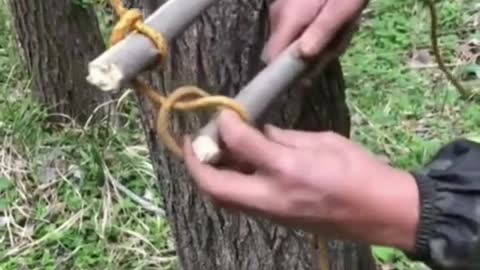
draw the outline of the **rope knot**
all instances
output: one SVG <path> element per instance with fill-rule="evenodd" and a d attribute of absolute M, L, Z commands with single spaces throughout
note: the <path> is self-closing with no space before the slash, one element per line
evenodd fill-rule
<path fill-rule="evenodd" d="M 190 111 L 200 109 L 217 108 L 230 109 L 237 113 L 244 121 L 248 121 L 247 113 L 234 101 L 228 97 L 220 96 L 210 96 L 206 91 L 194 86 L 185 86 L 175 89 L 172 94 L 167 97 L 163 97 L 155 90 L 146 84 L 137 79 L 133 79 L 131 83 L 134 89 L 142 95 L 146 96 L 155 106 L 158 111 L 156 118 L 156 130 L 163 144 L 172 152 L 181 158 L 183 154 L 182 150 L 170 134 L 168 130 L 168 121 L 171 110 Z M 126 9 L 120 0 L 111 0 L 111 4 L 115 12 L 119 19 L 113 29 L 110 39 L 110 47 L 123 40 L 129 34 L 135 31 L 150 39 L 157 49 L 162 65 L 168 51 L 167 42 L 163 35 L 147 25 L 143 23 L 143 16 L 140 10 L 136 9 Z"/>
<path fill-rule="evenodd" d="M 136 30 L 137 23 L 143 21 L 143 16 L 139 9 L 132 9 L 128 10 L 120 9 L 125 11 L 119 16 L 119 20 L 114 27 L 112 33 L 110 41 L 111 46 L 115 45 L 126 37 L 130 33 Z"/>

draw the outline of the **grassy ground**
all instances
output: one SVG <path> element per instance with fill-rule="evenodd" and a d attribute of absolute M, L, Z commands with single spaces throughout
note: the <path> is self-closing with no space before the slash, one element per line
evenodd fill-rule
<path fill-rule="evenodd" d="M 160 211 L 149 206 L 161 206 L 158 190 L 152 168 L 148 159 L 142 131 L 134 112 L 124 115 L 125 125 L 115 130 L 107 126 L 87 128 L 72 123 L 62 130 L 48 125 L 46 112 L 30 99 L 28 78 L 20 68 L 5 8 L 0 9 L 0 117 L 0 137 L 2 144 L 0 151 L 0 269 L 171 269 L 175 262 L 175 253 L 171 244 L 168 226 Z M 124 187 L 146 201 L 147 207 L 140 206 L 125 191 Z M 117 106 L 124 108 L 131 105 L 125 97 Z"/>
<path fill-rule="evenodd" d="M 385 156 L 395 165 L 403 169 L 413 170 L 425 163 L 443 144 L 462 136 L 477 140 L 480 134 L 480 109 L 478 104 L 470 103 L 461 100 L 456 89 L 445 80 L 445 76 L 439 71 L 430 48 L 430 16 L 423 1 L 415 1 L 377 0 L 372 2 L 361 30 L 355 38 L 343 61 L 348 87 L 349 102 L 354 126 L 352 135 L 355 140 L 369 146 L 372 151 Z M 477 55 L 480 45 L 480 32 L 473 29 L 479 29 L 480 7 L 478 1 L 437 1 L 439 14 L 439 42 L 445 61 L 457 77 L 464 79 L 463 83 L 471 92 L 477 92 L 480 88 Z M 417 267 L 406 260 L 400 252 L 390 249 L 376 248 L 375 253 L 386 269 L 411 269 Z"/>
<path fill-rule="evenodd" d="M 145 210 L 123 187 L 143 198 L 146 204 L 160 205 L 154 177 L 135 111 L 124 115 L 128 121 L 122 128 L 114 130 L 108 127 L 85 128 L 72 123 L 66 129 L 58 130 L 48 125 L 46 112 L 29 99 L 30 82 L 20 66 L 5 7 L 0 3 L 0 137 L 2 144 L 0 151 L 0 269 L 174 269 L 175 259 L 168 226 L 158 209 Z M 413 169 L 425 162 L 441 145 L 458 136 L 479 137 L 476 128 L 480 123 L 480 111 L 477 104 L 461 101 L 456 91 L 438 70 L 429 51 L 429 16 L 421 1 L 376 0 L 371 3 L 367 18 L 342 61 L 348 85 L 348 98 L 354 125 L 353 138 L 390 159 L 394 165 L 407 169 Z M 466 44 L 478 45 L 480 34 L 471 30 L 480 22 L 480 7 L 474 0 L 464 1 L 442 1 L 440 11 L 440 43 L 447 63 L 451 64 L 457 76 L 473 75 L 475 80 L 479 69 L 473 63 L 465 67 L 466 60 L 475 62 L 476 56 L 466 49 Z M 391 249 L 376 248 L 375 253 L 386 269 L 415 269 L 400 253 Z M 117 104 L 124 107 L 129 107 L 128 98 Z M 470 79 L 468 86 L 475 85 L 475 81 Z"/>

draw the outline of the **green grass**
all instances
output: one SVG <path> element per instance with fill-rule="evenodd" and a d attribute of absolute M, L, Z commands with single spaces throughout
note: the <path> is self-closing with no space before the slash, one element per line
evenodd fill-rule
<path fill-rule="evenodd" d="M 21 67 L 4 4 L 0 4 L 0 135 L 3 146 L 0 150 L 0 269 L 73 269 L 160 269 L 174 269 L 176 261 L 168 226 L 161 214 L 146 210 L 123 191 L 122 186 L 155 205 L 161 206 L 160 196 L 135 110 L 124 115 L 124 126 L 114 129 L 109 126 L 86 128 L 73 123 L 62 129 L 49 125 L 47 112 L 30 99 L 30 82 Z M 348 99 L 354 126 L 351 134 L 355 140 L 367 146 L 376 153 L 387 156 L 395 166 L 410 170 L 420 167 L 443 144 L 459 136 L 479 137 L 480 109 L 477 104 L 464 102 L 431 61 L 429 68 L 409 67 L 413 54 L 429 48 L 429 16 L 421 1 L 372 0 L 365 22 L 342 60 L 348 88 Z M 447 63 L 457 64 L 454 70 L 458 76 L 479 71 L 477 65 L 470 65 L 468 70 L 463 70 L 457 53 L 462 43 L 480 37 L 480 32 L 470 31 L 480 10 L 474 0 L 466 1 L 443 1 L 440 5 L 440 43 Z M 398 250 L 375 248 L 376 258 L 388 269 L 417 269 L 418 265 L 410 263 Z M 132 108 L 128 97 L 118 102 L 118 106 Z M 470 80 L 468 86 L 476 85 L 476 80 Z"/>
<path fill-rule="evenodd" d="M 47 112 L 30 99 L 30 83 L 20 66 L 6 10 L 1 4 L 0 13 L 0 118 L 0 137 L 2 144 L 0 151 L 0 270 L 27 269 L 172 269 L 176 263 L 175 252 L 172 244 L 168 224 L 160 211 L 147 211 L 123 191 L 124 187 L 158 208 L 162 206 L 154 173 L 150 163 L 141 128 L 135 113 L 124 115 L 124 126 L 114 129 L 105 124 L 101 127 L 85 128 L 74 123 L 67 124 L 65 129 L 49 125 Z M 127 97 L 117 106 L 131 106 Z"/>
<path fill-rule="evenodd" d="M 463 101 L 453 86 L 446 81 L 444 76 L 437 68 L 433 59 L 426 63 L 432 66 L 428 68 L 412 68 L 409 64 L 415 53 L 430 48 L 430 16 L 422 1 L 414 1 L 376 0 L 371 3 L 368 18 L 354 39 L 351 46 L 342 60 L 348 86 L 348 99 L 352 114 L 353 126 L 352 136 L 355 140 L 367 146 L 376 153 L 388 157 L 393 165 L 408 170 L 414 170 L 421 167 L 444 144 L 458 137 L 477 138 L 480 133 L 480 108 L 478 104 Z M 465 63 L 457 57 L 463 43 L 478 39 L 480 32 L 471 31 L 471 27 L 480 10 L 475 1 L 438 1 L 440 44 L 444 59 L 448 63 L 459 64 L 452 69 L 457 77 L 465 77 Z M 393 249 L 375 248 L 376 259 L 394 269 L 415 269 L 419 266 L 409 262 L 401 252 Z M 463 83 L 472 91 L 478 91 L 480 84 L 476 76 L 471 80 Z M 478 66 L 474 63 L 473 69 L 478 71 Z"/>
<path fill-rule="evenodd" d="M 391 157 L 393 164 L 406 169 L 414 168 L 425 162 L 441 145 L 459 136 L 476 136 L 478 132 L 475 128 L 479 125 L 480 115 L 477 104 L 467 103 L 461 100 L 455 88 L 447 82 L 437 68 L 410 68 L 408 63 L 415 52 L 429 48 L 429 16 L 421 1 L 408 1 L 378 0 L 372 2 L 370 18 L 355 37 L 349 50 L 342 60 L 349 89 L 349 102 L 355 126 L 353 136 L 358 141 L 367 145 L 373 150 Z M 473 17 L 468 15 L 468 7 L 474 8 L 474 1 L 453 1 L 440 3 L 440 32 L 450 34 L 440 36 L 440 43 L 447 63 L 457 63 L 456 52 L 461 44 L 474 38 L 478 33 L 459 34 L 471 24 Z M 461 66 L 455 70 L 461 72 Z"/>

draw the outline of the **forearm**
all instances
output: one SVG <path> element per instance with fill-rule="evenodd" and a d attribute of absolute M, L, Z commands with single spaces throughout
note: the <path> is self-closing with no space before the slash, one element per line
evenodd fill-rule
<path fill-rule="evenodd" d="M 418 191 L 415 180 L 410 173 L 395 169 L 389 171 L 387 175 L 380 175 L 381 179 L 376 182 L 381 182 L 385 183 L 382 188 L 374 189 L 371 197 L 372 203 L 377 205 L 371 209 L 376 209 L 372 214 L 371 221 L 375 219 L 375 224 L 372 224 L 369 229 L 369 233 L 375 236 L 374 242 L 378 245 L 395 247 L 407 251 L 413 251 L 415 247 L 415 236 L 419 221 L 420 216 L 419 212 L 419 198 Z"/>
<path fill-rule="evenodd" d="M 415 260 L 422 261 L 435 269 L 454 270 L 467 270 L 480 269 L 480 145 L 466 140 L 451 142 L 441 149 L 427 166 L 418 172 L 410 173 L 397 170 L 390 167 L 378 168 L 371 172 L 368 179 L 362 179 L 365 189 L 348 196 L 351 202 L 362 202 L 360 206 L 348 202 L 347 212 L 338 216 L 334 222 L 343 233 L 342 237 L 364 243 L 394 247 L 402 250 Z"/>
<path fill-rule="evenodd" d="M 348 213 L 341 215 L 334 223 L 341 227 L 342 237 L 362 243 L 393 247 L 408 251 L 413 251 L 415 247 L 415 236 L 419 218 L 419 200 L 418 191 L 415 180 L 412 175 L 406 172 L 386 166 L 372 172 L 369 179 L 363 180 L 364 188 L 352 194 L 347 198 L 353 203 L 348 203 Z"/>

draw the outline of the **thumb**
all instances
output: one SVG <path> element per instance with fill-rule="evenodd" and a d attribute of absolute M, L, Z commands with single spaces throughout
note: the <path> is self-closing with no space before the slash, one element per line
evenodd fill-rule
<path fill-rule="evenodd" d="M 324 1 L 311 1 L 307 0 L 301 1 L 297 0 L 291 1 L 286 1 L 276 0 L 272 6 L 270 19 L 271 33 L 266 45 L 262 54 L 262 60 L 267 63 L 271 62 L 275 58 L 293 42 L 301 36 L 303 31 L 307 28 L 309 24 L 313 22 L 320 11 L 324 4 Z"/>
<path fill-rule="evenodd" d="M 299 148 L 313 148 L 318 142 L 317 134 L 306 132 L 289 130 L 281 129 L 272 125 L 265 125 L 265 136 L 269 139 L 277 143 L 288 147 Z"/>
<path fill-rule="evenodd" d="M 265 46 L 261 56 L 262 61 L 268 63 L 274 60 L 281 52 L 287 48 L 289 44 L 297 38 L 300 34 L 303 26 L 300 21 L 290 17 L 286 17 L 278 21 L 276 25 L 272 26 L 272 32 Z"/>
<path fill-rule="evenodd" d="M 300 49 L 303 55 L 308 58 L 313 57 L 317 55 L 330 44 L 335 41 L 339 31 L 347 24 L 358 17 L 362 7 L 353 1 L 349 4 L 340 4 L 335 1 L 327 1 L 327 2 L 324 8 L 313 22 L 306 30 L 300 39 Z"/>
<path fill-rule="evenodd" d="M 346 139 L 332 131 L 320 131 L 316 132 L 306 131 L 299 131 L 293 130 L 281 129 L 272 125 L 265 125 L 265 136 L 272 141 L 287 147 L 308 149 L 311 150 L 323 150 L 335 148 L 336 149 L 343 149 L 343 145 L 345 145 Z"/>

